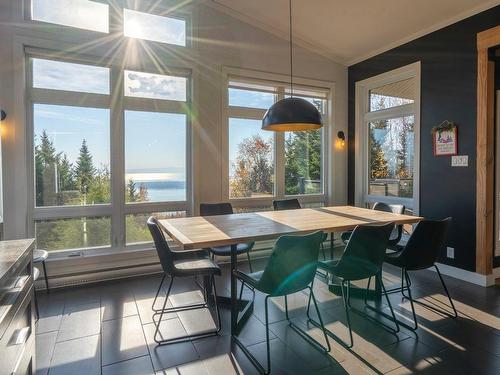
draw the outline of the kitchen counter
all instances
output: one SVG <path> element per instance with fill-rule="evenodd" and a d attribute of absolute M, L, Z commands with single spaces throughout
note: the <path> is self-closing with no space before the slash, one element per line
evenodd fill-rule
<path fill-rule="evenodd" d="M 0 241 L 0 288 L 5 287 L 4 283 L 13 269 L 17 268 L 18 265 L 23 262 L 23 261 L 28 254 L 32 252 L 34 245 L 34 239 L 20 239 L 22 240 Z"/>

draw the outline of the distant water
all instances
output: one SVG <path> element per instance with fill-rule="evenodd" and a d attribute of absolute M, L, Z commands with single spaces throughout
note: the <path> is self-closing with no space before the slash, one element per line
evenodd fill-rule
<path fill-rule="evenodd" d="M 182 201 L 186 200 L 186 185 L 184 181 L 136 181 L 136 187 L 145 186 L 148 192 L 148 197 L 150 201 Z"/>
<path fill-rule="evenodd" d="M 138 171 L 135 173 L 127 173 L 126 178 L 127 181 L 132 179 L 135 183 L 138 190 L 140 186 L 144 186 L 147 190 L 149 200 L 158 202 L 165 201 L 185 201 L 187 198 L 186 185 L 184 175 L 180 173 Z"/>

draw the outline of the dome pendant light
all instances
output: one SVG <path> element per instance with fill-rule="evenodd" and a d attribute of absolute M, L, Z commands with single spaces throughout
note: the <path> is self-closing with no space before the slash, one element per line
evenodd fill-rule
<path fill-rule="evenodd" d="M 316 107 L 311 103 L 301 98 L 293 97 L 293 50 L 292 27 L 292 0 L 289 0 L 290 22 L 290 77 L 291 97 L 282 99 L 271 106 L 266 112 L 262 121 L 262 130 L 281 132 L 286 131 L 308 131 L 318 129 L 322 127 L 322 120 L 321 115 Z"/>

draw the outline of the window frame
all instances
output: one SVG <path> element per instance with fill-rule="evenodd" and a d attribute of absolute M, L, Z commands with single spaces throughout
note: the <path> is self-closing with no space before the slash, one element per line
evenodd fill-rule
<path fill-rule="evenodd" d="M 153 0 L 144 0 L 132 2 L 129 0 L 91 0 L 91 1 L 108 5 L 108 33 L 104 32 L 79 28 L 72 26 L 65 25 L 37 20 L 32 18 L 32 0 L 22 0 L 23 18 L 24 21 L 40 27 L 46 33 L 59 35 L 67 35 L 70 39 L 87 39 L 95 42 L 95 38 L 103 38 L 107 39 L 111 36 L 135 40 L 124 35 L 124 9 L 128 9 L 144 13 L 183 20 L 185 21 L 186 33 L 186 45 L 184 46 L 144 39 L 140 39 L 141 42 L 153 45 L 165 46 L 170 49 L 181 49 L 192 48 L 196 42 L 196 36 L 193 29 L 193 13 L 184 9 L 178 9 L 177 4 L 172 0 L 168 0 L 161 3 Z M 45 26 L 50 25 L 50 30 Z"/>
<path fill-rule="evenodd" d="M 76 249 L 52 250 L 51 256 L 64 257 L 76 254 L 85 254 L 94 255 L 143 249 L 151 246 L 146 243 L 127 244 L 126 233 L 126 216 L 132 214 L 146 214 L 153 212 L 186 211 L 188 215 L 193 212 L 193 184 L 192 147 L 193 131 L 191 111 L 193 103 L 193 72 L 188 68 L 168 67 L 168 71 L 159 71 L 149 66 L 141 69 L 136 66 L 123 65 L 122 61 L 110 60 L 97 64 L 95 58 L 75 53 L 70 54 L 43 48 L 25 47 L 24 55 L 26 79 L 25 92 L 28 183 L 28 236 L 35 237 L 35 222 L 44 220 L 67 219 L 85 217 L 109 217 L 111 221 L 110 246 Z M 36 207 L 35 196 L 34 135 L 34 121 L 33 112 L 34 104 L 48 104 L 109 109 L 110 115 L 109 131 L 110 139 L 110 179 L 111 199 L 110 203 L 85 206 L 80 205 Z M 177 113 L 186 115 L 186 201 L 125 203 L 125 131 L 124 114 L 126 110 L 163 113 Z M 32 62 L 36 58 L 106 67 L 110 69 L 110 94 L 91 94 L 49 89 L 33 88 Z M 149 73 L 181 76 L 187 79 L 186 92 L 187 102 L 158 99 L 126 97 L 124 91 L 124 70 L 132 70 Z"/>
<path fill-rule="evenodd" d="M 419 214 L 420 148 L 420 119 L 421 63 L 418 62 L 356 82 L 355 95 L 356 99 L 355 104 L 355 200 L 356 206 L 366 206 L 378 201 L 390 204 L 404 204 L 409 211 Z M 414 116 L 414 147 L 413 170 L 413 198 L 390 197 L 370 194 L 368 193 L 369 183 L 369 122 L 392 119 L 405 116 Z M 415 98 L 413 103 L 403 105 L 375 111 L 370 111 L 369 95 L 371 90 L 384 85 L 411 78 L 415 79 Z"/>
<path fill-rule="evenodd" d="M 262 207 L 272 207 L 273 200 L 297 198 L 303 204 L 316 203 L 329 204 L 331 191 L 328 166 L 331 162 L 330 154 L 331 144 L 331 137 L 333 125 L 332 107 L 334 91 L 334 84 L 330 82 L 294 77 L 294 86 L 325 93 L 325 107 L 324 124 L 322 131 L 322 150 L 321 154 L 322 182 L 322 194 L 285 195 L 285 132 L 274 132 L 274 172 L 275 176 L 274 187 L 274 195 L 267 197 L 243 198 L 231 198 L 229 188 L 229 118 L 236 118 L 253 119 L 261 121 L 264 116 L 266 109 L 229 106 L 229 89 L 231 80 L 236 81 L 276 87 L 276 101 L 285 98 L 290 87 L 290 76 L 228 67 L 223 67 L 223 75 L 222 112 L 223 118 L 221 151 L 222 155 L 222 199 L 230 202 L 236 208 L 256 209 Z"/>

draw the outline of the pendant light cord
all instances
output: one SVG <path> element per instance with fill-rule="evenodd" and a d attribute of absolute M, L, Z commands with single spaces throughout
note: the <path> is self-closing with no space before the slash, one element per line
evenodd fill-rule
<path fill-rule="evenodd" d="M 290 96 L 293 97 L 293 50 L 292 29 L 292 0 L 289 0 L 289 30 L 290 36 L 289 34 L 290 44 L 290 81 L 291 89 Z"/>

